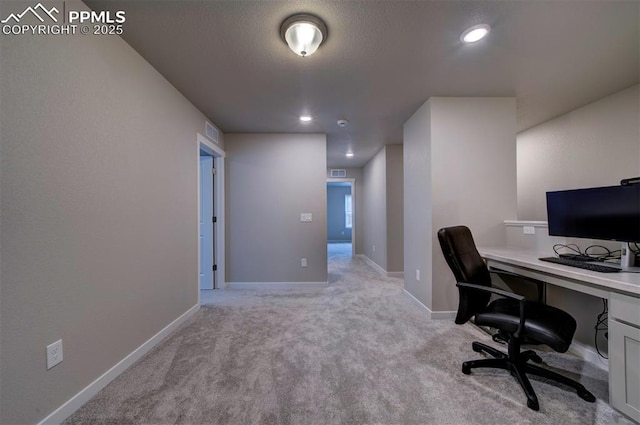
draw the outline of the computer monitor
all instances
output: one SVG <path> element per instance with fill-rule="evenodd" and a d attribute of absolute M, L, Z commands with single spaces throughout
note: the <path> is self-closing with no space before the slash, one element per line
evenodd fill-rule
<path fill-rule="evenodd" d="M 546 192 L 549 235 L 559 236 L 618 241 L 623 242 L 640 242 L 640 184 L 603 187 Z"/>

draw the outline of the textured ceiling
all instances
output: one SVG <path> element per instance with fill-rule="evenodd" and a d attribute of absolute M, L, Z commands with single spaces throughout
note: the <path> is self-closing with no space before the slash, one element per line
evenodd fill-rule
<path fill-rule="evenodd" d="M 157 1 L 86 1 L 94 10 L 125 10 L 124 39 L 148 61 L 224 132 L 294 132 L 327 133 L 329 167 L 361 166 L 385 144 L 402 143 L 402 125 L 425 100 L 433 96 L 516 96 L 517 104 L 518 130 L 523 130 L 639 82 L 639 43 L 640 3 L 635 1 L 348 1 Z M 314 55 L 303 59 L 292 53 L 279 37 L 279 25 L 287 16 L 300 12 L 313 13 L 326 20 L 329 37 Z M 458 40 L 463 29 L 478 23 L 490 23 L 492 30 L 488 38 L 474 45 L 464 45 Z M 314 117 L 314 122 L 302 124 L 297 117 L 306 112 Z M 336 119 L 349 119 L 349 127 L 339 128 L 336 124 Z M 350 159 L 343 155 L 351 148 L 356 156 Z"/>

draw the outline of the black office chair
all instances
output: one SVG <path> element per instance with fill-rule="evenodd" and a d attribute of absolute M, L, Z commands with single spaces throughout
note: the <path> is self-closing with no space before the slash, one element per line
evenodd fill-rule
<path fill-rule="evenodd" d="M 455 323 L 464 324 L 472 318 L 477 325 L 499 329 L 506 336 L 508 347 L 508 354 L 479 342 L 472 342 L 472 351 L 488 353 L 493 358 L 463 362 L 462 373 L 469 374 L 473 368 L 488 367 L 508 370 L 517 380 L 526 394 L 528 407 L 534 410 L 539 410 L 539 402 L 527 374 L 535 375 L 559 382 L 575 389 L 581 398 L 592 403 L 596 399 L 583 385 L 564 376 L 528 362 L 541 363 L 541 358 L 532 350 L 520 352 L 521 345 L 524 341 L 545 344 L 559 352 L 566 352 L 570 345 L 576 328 L 576 321 L 571 315 L 557 308 L 533 301 L 527 301 L 523 296 L 492 287 L 490 272 L 477 250 L 470 230 L 465 225 L 439 229 L 438 237 L 444 256 L 456 279 L 459 290 L 459 305 Z M 493 301 L 489 300 L 493 294 L 501 297 Z"/>

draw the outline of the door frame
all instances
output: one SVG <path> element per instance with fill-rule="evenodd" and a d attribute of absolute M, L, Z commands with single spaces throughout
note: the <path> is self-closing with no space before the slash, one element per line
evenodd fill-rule
<path fill-rule="evenodd" d="M 356 216 L 357 218 L 356 185 L 356 178 L 327 178 L 326 183 L 339 182 L 347 182 L 351 183 L 352 209 L 352 237 L 351 235 L 352 243 L 352 256 L 356 256 L 356 230 L 357 224 Z"/>
<path fill-rule="evenodd" d="M 199 207 L 200 216 L 198 217 L 200 237 L 200 247 L 201 251 L 200 260 L 200 289 L 215 289 L 216 271 L 213 266 L 215 263 L 215 248 L 216 244 L 214 240 L 216 224 L 212 218 L 215 216 L 214 212 L 215 204 L 213 198 L 215 194 L 215 170 L 213 161 L 213 157 L 204 151 L 200 149 L 200 174 Z M 202 214 L 206 214 L 203 218 Z"/>
<path fill-rule="evenodd" d="M 197 200 L 196 204 L 197 216 L 197 226 L 196 241 L 198 248 L 197 274 L 198 304 L 200 304 L 200 284 L 199 280 L 201 259 L 200 238 L 200 160 L 200 152 L 201 150 L 213 157 L 213 164 L 216 171 L 214 182 L 214 209 L 213 214 L 217 218 L 216 227 L 214 233 L 214 262 L 217 266 L 214 289 L 226 289 L 225 271 L 225 195 L 224 191 L 225 185 L 225 152 L 213 142 L 199 133 L 197 133 L 196 144 L 197 156 L 196 154 L 197 172 Z"/>

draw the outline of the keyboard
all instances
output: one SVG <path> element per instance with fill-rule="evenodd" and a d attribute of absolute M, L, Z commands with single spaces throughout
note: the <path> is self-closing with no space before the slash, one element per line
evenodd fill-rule
<path fill-rule="evenodd" d="M 567 258 L 549 257 L 543 257 L 538 260 L 579 268 L 587 270 L 605 273 L 619 272 L 620 269 L 604 265 L 596 264 L 579 260 L 575 260 Z"/>

